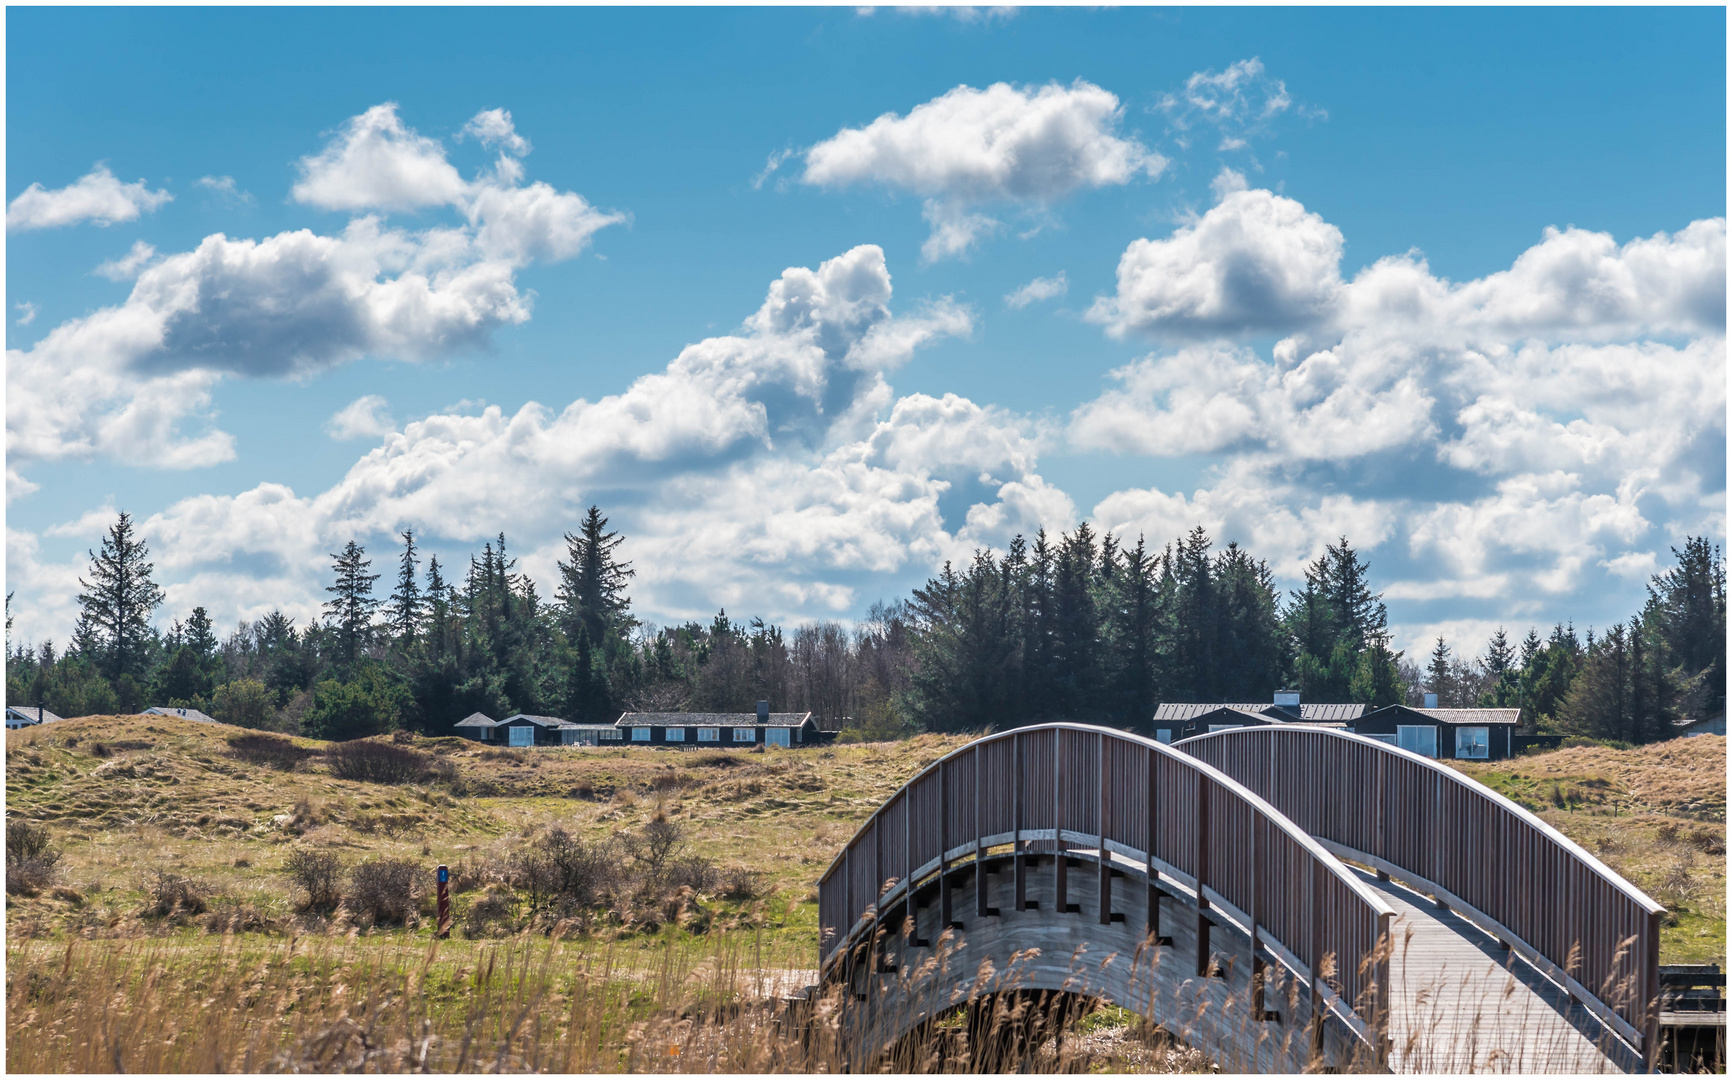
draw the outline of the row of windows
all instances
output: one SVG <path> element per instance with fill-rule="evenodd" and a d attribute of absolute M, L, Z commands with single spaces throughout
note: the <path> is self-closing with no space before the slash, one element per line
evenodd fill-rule
<path fill-rule="evenodd" d="M 722 742 L 722 729 L 715 727 L 698 727 L 696 742 Z M 756 741 L 756 729 L 749 727 L 733 727 L 731 742 L 747 743 Z M 769 729 L 766 733 L 766 743 L 788 745 L 788 733 L 786 729 Z M 686 728 L 669 727 L 664 729 L 664 740 L 668 742 L 686 742 Z M 633 727 L 631 740 L 639 742 L 651 742 L 654 727 Z"/>
<path fill-rule="evenodd" d="M 1430 725 L 1398 725 L 1396 735 L 1370 734 L 1369 737 L 1390 743 L 1423 756 L 1433 758 L 1438 758 L 1438 728 Z M 1487 759 L 1489 755 L 1489 727 L 1457 727 L 1455 731 L 1455 759 Z"/>
<path fill-rule="evenodd" d="M 1431 758 L 1438 758 L 1438 727 L 1426 725 L 1398 725 L 1397 735 L 1362 733 L 1368 736 Z M 1489 727 L 1457 727 L 1455 731 L 1455 758 L 1460 759 L 1489 759 Z M 1170 744 L 1172 740 L 1172 729 L 1163 728 L 1156 731 L 1156 741 Z M 1210 724 L 1210 733 L 1242 726 L 1236 724 Z"/>

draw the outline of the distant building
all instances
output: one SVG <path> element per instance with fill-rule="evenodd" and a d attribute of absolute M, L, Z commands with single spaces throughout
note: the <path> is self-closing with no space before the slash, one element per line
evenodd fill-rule
<path fill-rule="evenodd" d="M 1726 732 L 1726 717 L 1724 713 L 1718 716 L 1706 718 L 1689 724 L 1677 725 L 1677 736 L 1688 737 L 1699 735 L 1708 734 L 1724 736 Z"/>
<path fill-rule="evenodd" d="M 454 724 L 458 734 L 464 737 L 511 746 L 543 746 L 572 745 L 593 746 L 622 741 L 625 737 L 613 724 L 577 724 L 554 717 L 517 714 L 498 722 L 477 711 Z"/>
<path fill-rule="evenodd" d="M 454 726 L 460 736 L 481 741 L 491 741 L 498 723 L 481 712 L 475 712 L 457 722 Z"/>
<path fill-rule="evenodd" d="M 1517 708 L 1415 708 L 1404 705 L 1391 705 L 1363 716 L 1352 725 L 1355 733 L 1388 742 L 1429 758 L 1472 760 L 1500 760 L 1510 757 L 1520 748 L 1512 738 L 1520 721 L 1521 710 Z"/>
<path fill-rule="evenodd" d="M 173 707 L 151 707 L 146 709 L 142 715 L 173 716 L 186 719 L 209 723 L 218 723 L 214 718 L 196 709 Z"/>
<path fill-rule="evenodd" d="M 757 713 L 623 713 L 614 726 L 627 735 L 632 744 L 699 746 L 730 748 L 766 745 L 791 747 L 817 744 L 822 738 L 811 713 L 771 713 L 767 701 L 759 701 Z"/>
<path fill-rule="evenodd" d="M 6 728 L 17 729 L 29 726 L 60 721 L 61 717 L 40 707 L 34 706 L 7 706 L 5 716 Z"/>
<path fill-rule="evenodd" d="M 1365 705 L 1349 703 L 1301 704 L 1297 691 L 1278 691 L 1272 703 L 1194 703 L 1164 702 L 1158 705 L 1153 724 L 1156 739 L 1166 744 L 1213 731 L 1236 727 L 1273 724 L 1298 724 L 1339 728 L 1349 727 L 1364 713 Z"/>

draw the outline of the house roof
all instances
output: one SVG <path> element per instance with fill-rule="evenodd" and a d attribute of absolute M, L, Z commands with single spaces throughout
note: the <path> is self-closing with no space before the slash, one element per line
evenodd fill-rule
<path fill-rule="evenodd" d="M 1271 703 L 1195 703 L 1163 702 L 1158 705 L 1154 718 L 1155 723 L 1183 723 L 1223 708 L 1253 715 L 1267 716 L 1276 722 L 1293 722 L 1290 707 L 1278 707 Z M 1365 711 L 1365 705 L 1354 703 L 1301 703 L 1299 707 L 1299 721 L 1310 724 L 1325 723 L 1346 723 L 1359 718 Z"/>
<path fill-rule="evenodd" d="M 1418 708 L 1402 705 L 1393 705 L 1375 711 L 1372 716 L 1395 710 L 1421 715 L 1446 723 L 1458 725 L 1514 725 L 1519 723 L 1521 712 L 1520 708 Z"/>
<path fill-rule="evenodd" d="M 452 726 L 459 727 L 474 727 L 485 728 L 497 726 L 497 722 L 480 712 L 474 712 Z"/>
<path fill-rule="evenodd" d="M 210 723 L 217 723 L 214 718 L 196 709 L 175 707 L 150 707 L 145 710 L 144 715 L 151 715 L 174 716 L 186 719 Z"/>
<path fill-rule="evenodd" d="M 757 713 L 723 713 L 625 712 L 614 725 L 621 727 L 655 726 L 670 727 L 757 727 L 760 723 Z M 769 713 L 766 727 L 799 727 L 810 721 L 813 714 L 808 712 Z"/>
<path fill-rule="evenodd" d="M 39 710 L 35 707 L 29 706 L 8 706 L 6 710 L 8 715 L 16 716 L 25 721 L 33 724 L 39 721 L 43 723 L 61 721 L 61 717 L 46 709 Z"/>
<path fill-rule="evenodd" d="M 555 717 L 518 713 L 497 722 L 497 726 L 504 726 L 518 720 L 526 720 L 538 726 L 554 728 L 571 727 L 577 726 L 560 718 Z"/>

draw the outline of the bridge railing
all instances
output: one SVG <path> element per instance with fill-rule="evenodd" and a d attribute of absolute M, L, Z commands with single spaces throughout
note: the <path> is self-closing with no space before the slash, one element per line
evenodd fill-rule
<path fill-rule="evenodd" d="M 1392 908 L 1307 835 L 1246 787 L 1200 760 L 1148 739 L 1102 728 L 1057 724 L 1011 730 L 972 742 L 929 766 L 887 800 L 849 841 L 820 880 L 820 963 L 826 971 L 873 925 L 876 914 L 952 864 L 983 857 L 989 848 L 1013 844 L 1016 851 L 1092 849 L 1140 864 L 1153 882 L 1176 883 L 1210 908 L 1238 923 L 1361 1031 L 1383 1005 L 1378 996 L 1388 984 L 1385 941 Z"/>
<path fill-rule="evenodd" d="M 1331 851 L 1424 888 L 1494 934 L 1565 987 L 1645 1055 L 1657 1039 L 1658 943 L 1664 908 L 1532 813 L 1448 766 L 1381 741 L 1330 729 L 1261 726 L 1225 730 L 1185 740 L 1175 745 L 1246 785 Z"/>

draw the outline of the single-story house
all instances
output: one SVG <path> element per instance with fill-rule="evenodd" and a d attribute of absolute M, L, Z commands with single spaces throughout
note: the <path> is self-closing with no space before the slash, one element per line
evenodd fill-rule
<path fill-rule="evenodd" d="M 146 709 L 142 715 L 173 716 L 186 719 L 209 723 L 218 723 L 214 718 L 196 709 L 176 707 L 151 707 Z"/>
<path fill-rule="evenodd" d="M 740 747 L 759 745 L 790 746 L 812 745 L 821 741 L 819 729 L 810 712 L 794 713 L 771 713 L 767 701 L 759 701 L 756 713 L 624 713 L 614 725 L 635 744 Z"/>
<path fill-rule="evenodd" d="M 5 713 L 5 721 L 7 729 L 16 729 L 39 724 L 60 721 L 61 717 L 38 706 L 7 706 Z"/>
<path fill-rule="evenodd" d="M 1388 742 L 1427 757 L 1472 760 L 1499 760 L 1511 757 L 1514 750 L 1512 736 L 1520 721 L 1521 710 L 1517 708 L 1416 708 L 1404 705 L 1392 705 L 1374 711 L 1358 719 L 1351 727 L 1355 733 Z"/>
<path fill-rule="evenodd" d="M 492 741 L 498 722 L 480 712 L 475 712 L 454 724 L 459 736 L 482 741 Z"/>
<path fill-rule="evenodd" d="M 1164 702 L 1159 704 L 1152 723 L 1156 740 L 1167 743 L 1222 729 L 1252 725 L 1289 723 L 1340 728 L 1349 726 L 1364 713 L 1365 706 L 1357 703 L 1301 703 L 1297 691 L 1278 691 L 1272 703 L 1196 703 Z"/>

